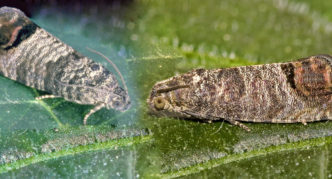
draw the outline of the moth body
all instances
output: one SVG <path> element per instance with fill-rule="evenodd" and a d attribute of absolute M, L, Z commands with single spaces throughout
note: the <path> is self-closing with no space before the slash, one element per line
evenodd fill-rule
<path fill-rule="evenodd" d="M 250 129 L 239 122 L 288 123 L 294 123 L 301 122 L 305 124 L 309 122 L 332 119 L 332 57 L 327 55 L 318 55 L 292 62 L 238 67 L 230 68 L 209 70 L 203 69 L 197 69 L 187 73 L 156 83 L 153 88 L 147 101 L 149 105 L 150 113 L 159 116 L 163 116 L 183 118 L 194 118 L 206 121 L 211 121 L 223 119 L 233 124 L 241 126 L 247 130 Z"/>
<path fill-rule="evenodd" d="M 103 107 L 115 109 L 121 111 L 128 109 L 130 105 L 130 100 L 127 91 L 119 86 L 115 76 L 103 66 L 80 54 L 71 47 L 67 45 L 34 23 L 19 10 L 14 8 L 2 7 L 0 10 L 0 74 L 11 79 L 19 82 L 27 86 L 51 93 L 50 97 L 62 97 L 66 100 L 81 104 L 95 105 L 99 109 Z M 90 115 L 97 110 L 93 109 L 89 114 Z M 86 122 L 87 116 L 85 116 L 84 124 Z"/>

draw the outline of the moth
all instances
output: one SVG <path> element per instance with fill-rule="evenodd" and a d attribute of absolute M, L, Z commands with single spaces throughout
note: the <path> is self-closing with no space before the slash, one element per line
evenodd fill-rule
<path fill-rule="evenodd" d="M 248 131 L 251 130 L 241 122 L 268 123 L 302 123 L 305 125 L 309 122 L 325 120 L 332 120 L 332 57 L 328 55 L 318 55 L 297 60 L 292 62 L 238 67 L 231 68 L 207 70 L 208 69 L 199 69 L 158 82 L 154 85 L 147 101 L 150 113 L 157 116 L 163 116 L 181 118 L 193 118 L 204 121 L 210 122 L 223 119 L 231 124 L 239 126 Z"/>
<path fill-rule="evenodd" d="M 91 50 L 105 58 L 115 69 L 118 72 L 123 84 L 124 88 L 119 85 L 114 74 L 101 65 L 82 55 L 34 23 L 21 11 L 17 9 L 3 6 L 0 10 L 0 74 L 25 85 L 43 91 L 50 93 L 50 95 L 41 96 L 36 99 L 61 97 L 68 101 L 74 102 L 80 104 L 94 105 L 95 107 L 86 114 L 83 121 L 85 125 L 89 116 L 102 108 L 113 109 L 121 111 L 127 110 L 130 106 L 130 100 L 127 88 L 122 76 L 117 67 L 106 57 L 98 52 Z"/>

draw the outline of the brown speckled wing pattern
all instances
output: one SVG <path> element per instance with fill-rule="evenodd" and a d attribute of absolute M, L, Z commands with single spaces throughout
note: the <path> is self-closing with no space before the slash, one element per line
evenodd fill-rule
<path fill-rule="evenodd" d="M 298 60 L 293 62 L 248 66 L 211 70 L 199 69 L 156 83 L 153 88 L 147 101 L 149 105 L 150 113 L 159 116 L 164 116 L 184 118 L 196 118 L 205 121 L 210 121 L 223 119 L 237 125 L 242 125 L 239 121 L 252 122 L 279 123 L 292 123 L 301 122 L 305 124 L 308 122 L 332 119 L 332 57 L 327 55 L 319 55 Z M 184 86 L 180 88 L 176 88 L 176 86 Z"/>

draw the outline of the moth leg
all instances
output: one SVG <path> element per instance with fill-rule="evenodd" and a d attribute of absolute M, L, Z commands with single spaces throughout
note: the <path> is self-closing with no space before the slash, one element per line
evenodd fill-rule
<path fill-rule="evenodd" d="M 84 118 L 83 123 L 85 126 L 87 123 L 87 119 L 94 113 L 104 107 L 105 107 L 105 104 L 103 103 L 101 104 L 100 104 L 96 106 L 92 109 L 90 110 L 88 114 L 86 114 Z"/>
<path fill-rule="evenodd" d="M 307 124 L 307 122 L 305 121 L 301 121 L 302 124 L 306 126 Z"/>
<path fill-rule="evenodd" d="M 59 96 L 51 95 L 42 95 L 44 96 L 39 96 L 34 99 L 39 100 L 51 98 L 59 98 Z"/>
<path fill-rule="evenodd" d="M 236 126 L 238 126 L 247 131 L 248 132 L 252 131 L 251 130 L 251 129 L 242 123 L 238 121 L 232 120 L 227 120 L 228 122 Z"/>
<path fill-rule="evenodd" d="M 209 115 L 199 114 L 192 112 L 188 111 L 184 111 L 184 113 L 192 116 L 198 119 L 202 119 L 207 120 L 208 123 L 212 123 L 213 120 L 217 120 L 221 118 L 217 117 L 216 117 Z M 238 126 L 242 128 L 248 132 L 252 131 L 251 130 L 250 128 L 243 124 L 238 121 L 234 120 L 225 120 L 228 121 L 230 124 Z"/>

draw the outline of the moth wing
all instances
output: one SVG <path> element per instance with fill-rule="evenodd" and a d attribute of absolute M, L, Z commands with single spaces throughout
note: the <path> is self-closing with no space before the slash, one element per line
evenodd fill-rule
<path fill-rule="evenodd" d="M 219 117 L 215 117 L 210 115 L 207 115 L 203 113 L 199 113 L 192 111 L 188 110 L 184 110 L 186 111 L 182 111 L 186 114 L 189 115 L 194 118 L 199 119 L 206 121 L 211 121 L 220 119 Z"/>
<path fill-rule="evenodd" d="M 24 13 L 17 9 L 8 7 L 3 7 L 1 8 L 0 9 L 0 48 L 2 49 L 6 49 L 16 45 L 15 43 L 18 43 L 18 41 L 22 41 L 30 32 L 33 32 L 36 27 L 36 25 L 31 22 L 25 15 Z"/>
<path fill-rule="evenodd" d="M 292 63 L 294 67 L 294 82 L 297 89 L 299 91 L 306 96 L 332 95 L 332 57 L 328 55 L 318 55 L 316 56 L 312 56 L 308 58 L 298 60 Z"/>

